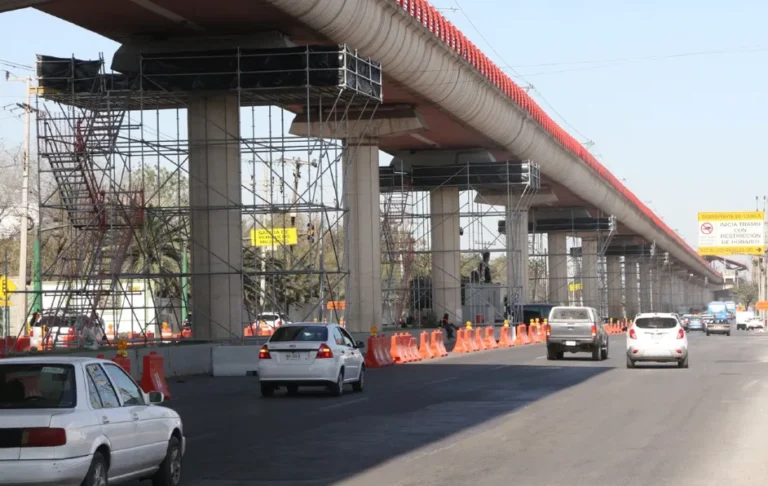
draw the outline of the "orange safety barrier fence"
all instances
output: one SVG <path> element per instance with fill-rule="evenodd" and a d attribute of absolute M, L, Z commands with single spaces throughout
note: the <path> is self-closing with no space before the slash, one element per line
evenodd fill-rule
<path fill-rule="evenodd" d="M 526 329 L 524 324 L 518 324 L 516 327 L 516 334 L 514 342 L 514 346 L 518 346 L 526 344 L 526 343 L 524 339 Z"/>
<path fill-rule="evenodd" d="M 420 341 L 418 350 L 419 354 L 422 359 L 431 359 L 435 357 L 432 352 L 430 348 L 429 341 L 429 334 L 425 331 L 420 332 Z"/>
<path fill-rule="evenodd" d="M 391 336 L 390 343 L 390 353 L 395 363 L 404 363 L 408 361 L 405 352 L 402 348 L 402 338 L 399 333 L 395 333 L 395 334 Z"/>
<path fill-rule="evenodd" d="M 457 332 L 456 342 L 452 351 L 454 353 L 460 354 L 472 352 L 471 346 L 468 345 L 466 333 L 470 331 L 468 329 L 465 333 L 465 329 L 458 329 Z"/>
<path fill-rule="evenodd" d="M 153 351 L 143 357 L 142 379 L 140 384 L 142 389 L 147 393 L 153 391 L 162 392 L 165 398 L 171 398 L 165 377 L 163 357 Z"/>
<path fill-rule="evenodd" d="M 483 332 L 481 328 L 476 328 L 474 333 L 475 341 L 474 339 L 476 349 L 479 351 L 486 350 L 483 339 Z"/>
<path fill-rule="evenodd" d="M 500 347 L 511 347 L 514 345 L 512 340 L 510 334 L 512 328 L 506 326 L 501 328 L 500 338 L 498 345 Z"/>
<path fill-rule="evenodd" d="M 410 333 L 406 333 L 409 351 L 412 361 L 421 361 L 422 359 L 419 352 L 416 340 Z"/>
<path fill-rule="evenodd" d="M 490 326 L 485 328 L 485 339 L 484 344 L 487 349 L 494 349 L 499 348 L 495 338 L 495 330 L 493 326 Z"/>

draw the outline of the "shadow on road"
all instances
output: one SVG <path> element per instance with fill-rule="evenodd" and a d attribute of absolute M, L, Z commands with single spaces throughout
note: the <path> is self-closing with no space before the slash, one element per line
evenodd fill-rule
<path fill-rule="evenodd" d="M 175 398 L 167 403 L 182 415 L 189 440 L 184 484 L 214 484 L 219 479 L 231 484 L 263 484 L 279 481 L 289 484 L 329 484 L 349 478 L 392 459 L 437 442 L 455 440 L 458 434 L 477 427 L 492 427 L 495 420 L 516 420 L 510 414 L 523 407 L 592 378 L 611 369 L 604 367 L 571 366 L 567 367 L 452 363 L 442 362 L 369 371 L 366 390 L 362 393 L 347 392 L 343 398 L 332 398 L 320 391 L 303 390 L 296 396 L 280 395 L 270 399 L 259 397 L 257 377 L 219 378 L 193 378 L 174 385 Z"/>

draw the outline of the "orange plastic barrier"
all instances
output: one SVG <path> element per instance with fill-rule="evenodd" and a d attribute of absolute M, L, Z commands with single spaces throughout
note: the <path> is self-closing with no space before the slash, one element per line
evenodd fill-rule
<path fill-rule="evenodd" d="M 495 330 L 493 326 L 489 326 L 485 328 L 485 339 L 484 344 L 487 349 L 497 349 L 498 345 L 495 338 Z"/>
<path fill-rule="evenodd" d="M 437 357 L 444 357 L 448 355 L 448 353 L 445 347 L 444 334 L 442 330 L 437 330 L 432 332 L 435 342 L 434 347 L 436 351 L 433 352 L 433 355 Z"/>
<path fill-rule="evenodd" d="M 409 353 L 413 361 L 421 361 L 422 359 L 419 353 L 418 346 L 416 340 L 410 333 L 406 333 L 409 349 Z"/>
<path fill-rule="evenodd" d="M 422 359 L 431 359 L 435 357 L 432 352 L 430 348 L 430 344 L 429 337 L 428 333 L 425 331 L 420 332 L 419 354 Z"/>
<path fill-rule="evenodd" d="M 143 364 L 141 384 L 141 388 L 146 392 L 157 391 L 162 393 L 167 398 L 172 398 L 168 388 L 164 373 L 163 360 L 162 356 L 158 355 L 153 351 L 143 357 Z"/>
<path fill-rule="evenodd" d="M 378 350 L 378 342 L 375 336 L 370 336 L 367 341 L 367 346 L 366 353 L 364 361 L 367 368 L 378 368 L 384 366 L 382 359 Z"/>
<path fill-rule="evenodd" d="M 483 351 L 481 350 L 486 350 L 483 339 L 483 330 L 480 328 L 476 328 L 475 331 L 474 335 L 475 339 L 475 346 L 478 350 Z"/>
<path fill-rule="evenodd" d="M 457 332 L 456 342 L 452 351 L 454 353 L 460 353 L 458 354 L 468 353 L 472 351 L 467 339 L 467 334 L 470 330 L 458 329 Z"/>
<path fill-rule="evenodd" d="M 390 354 L 396 364 L 399 364 L 407 362 L 407 357 L 404 350 L 402 348 L 402 338 L 399 333 L 395 333 L 391 338 L 390 350 Z"/>
<path fill-rule="evenodd" d="M 395 362 L 390 352 L 390 340 L 387 336 L 383 335 L 377 337 L 377 342 L 378 340 L 380 354 L 383 361 L 387 365 L 394 365 Z"/>
<path fill-rule="evenodd" d="M 535 327 L 535 326 L 536 325 L 532 324 L 528 326 L 528 331 L 527 335 L 528 339 L 528 344 L 532 344 L 537 342 L 536 338 Z"/>
<path fill-rule="evenodd" d="M 525 333 L 525 325 L 523 324 L 518 324 L 516 327 L 516 333 L 514 343 L 515 346 L 525 345 L 525 342 L 523 337 Z"/>
<path fill-rule="evenodd" d="M 502 327 L 501 329 L 499 342 L 498 345 L 500 347 L 513 347 L 513 342 L 510 335 L 511 327 Z"/>

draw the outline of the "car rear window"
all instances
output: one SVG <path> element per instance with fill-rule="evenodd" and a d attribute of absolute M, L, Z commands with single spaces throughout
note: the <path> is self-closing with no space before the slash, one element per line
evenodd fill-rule
<path fill-rule="evenodd" d="M 323 342 L 328 340 L 328 329 L 323 326 L 283 326 L 276 330 L 269 341 L 274 342 L 298 341 L 307 342 Z"/>
<path fill-rule="evenodd" d="M 37 364 L 0 364 L 0 409 L 70 408 L 74 408 L 76 404 L 76 383 L 73 366 L 68 364 L 39 363 Z"/>
<path fill-rule="evenodd" d="M 589 320 L 591 319 L 589 311 L 586 309 L 567 309 L 565 308 L 561 309 L 553 309 L 552 314 L 549 320 Z"/>
<path fill-rule="evenodd" d="M 650 317 L 648 318 L 639 318 L 635 321 L 635 325 L 639 328 L 644 329 L 670 329 L 676 327 L 678 321 L 674 318 L 666 317 Z"/>

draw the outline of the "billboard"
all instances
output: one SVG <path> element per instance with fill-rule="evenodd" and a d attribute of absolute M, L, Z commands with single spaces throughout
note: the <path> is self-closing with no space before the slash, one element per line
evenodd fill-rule
<path fill-rule="evenodd" d="M 703 255 L 719 256 L 730 255 L 763 255 L 765 251 L 765 215 L 763 211 L 755 211 L 751 212 L 698 212 L 698 254 Z"/>
<path fill-rule="evenodd" d="M 252 229 L 250 233 L 251 242 L 252 246 L 276 246 L 287 245 L 285 246 L 296 245 L 298 242 L 298 233 L 296 228 L 274 228 L 270 229 Z"/>

